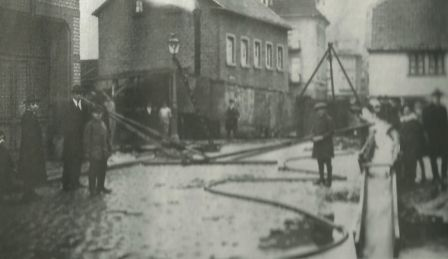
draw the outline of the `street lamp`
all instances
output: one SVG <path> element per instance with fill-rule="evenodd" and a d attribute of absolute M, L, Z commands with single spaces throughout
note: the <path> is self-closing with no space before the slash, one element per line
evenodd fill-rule
<path fill-rule="evenodd" d="M 180 139 L 179 138 L 178 133 L 178 117 L 177 96 L 177 87 L 176 83 L 177 83 L 176 73 L 177 63 L 178 61 L 176 56 L 179 52 L 180 46 L 180 42 L 175 33 L 171 33 L 168 42 L 168 49 L 170 54 L 172 55 L 173 61 L 175 64 L 175 68 L 173 72 L 172 81 L 172 102 L 173 114 L 172 133 L 172 137 L 176 140 Z"/>
<path fill-rule="evenodd" d="M 178 38 L 177 38 L 175 33 L 171 33 L 168 42 L 169 53 L 174 56 L 178 54 L 180 47 L 180 42 Z"/>

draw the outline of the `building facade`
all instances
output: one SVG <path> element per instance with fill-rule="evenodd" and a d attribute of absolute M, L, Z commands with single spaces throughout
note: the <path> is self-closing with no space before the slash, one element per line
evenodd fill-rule
<path fill-rule="evenodd" d="M 355 49 L 358 49 L 351 46 L 347 46 L 343 43 L 336 42 L 334 45 L 335 50 L 355 90 L 360 97 L 364 97 L 368 95 L 368 78 L 364 63 L 362 54 Z M 334 57 L 333 68 L 333 78 L 334 82 L 335 94 L 338 98 L 351 98 L 354 96 L 353 91 L 350 86 L 343 71 L 335 58 Z M 332 81 L 328 80 L 328 94 L 331 95 L 331 82 Z M 328 78 L 331 76 L 328 74 Z"/>
<path fill-rule="evenodd" d="M 437 88 L 448 94 L 448 77 L 447 70 L 448 54 L 448 2 L 444 0 L 429 0 L 425 1 L 409 0 L 387 0 L 379 3 L 371 11 L 369 22 L 369 75 L 370 79 L 369 90 L 371 95 L 406 96 L 427 96 Z"/>
<path fill-rule="evenodd" d="M 274 0 L 272 3 L 272 9 L 284 19 L 285 19 L 292 28 L 289 32 L 288 43 L 289 50 L 290 76 L 289 80 L 292 87 L 296 89 L 296 92 L 300 92 L 314 71 L 327 48 L 326 35 L 326 29 L 329 24 L 329 22 L 321 12 L 317 9 L 315 0 Z M 324 62 L 307 90 L 306 94 L 314 98 L 321 99 L 325 99 L 327 92 L 327 62 Z"/>
<path fill-rule="evenodd" d="M 99 86 L 103 88 L 111 86 L 117 89 L 130 89 L 121 91 L 124 97 L 116 96 L 117 99 L 132 99 L 132 105 L 123 104 L 129 108 L 143 105 L 148 102 L 157 107 L 165 101 L 173 105 L 172 85 L 176 85 L 181 136 L 195 125 L 188 125 L 188 118 L 194 115 L 194 110 L 188 96 L 185 85 L 186 81 L 195 94 L 201 114 L 216 123 L 223 121 L 227 104 L 230 99 L 234 99 L 240 108 L 240 130 L 247 133 L 254 132 L 259 128 L 267 128 L 273 132 L 290 125 L 286 118 L 291 112 L 293 106 L 289 104 L 288 69 L 287 32 L 289 27 L 283 20 L 260 2 L 251 0 L 229 0 L 225 1 L 207 0 L 198 0 L 193 7 L 166 5 L 158 5 L 149 1 L 108 0 L 94 12 L 99 22 Z M 175 33 L 180 42 L 180 50 L 177 55 L 186 79 L 176 71 L 167 43 L 171 33 Z"/>
<path fill-rule="evenodd" d="M 0 22 L 3 34 L 0 38 L 0 127 L 6 134 L 12 149 L 16 149 L 20 142 L 20 118 L 23 111 L 23 103 L 27 96 L 35 96 L 40 99 L 41 110 L 39 115 L 50 151 L 52 144 L 59 133 L 61 114 L 59 109 L 63 101 L 65 101 L 72 85 L 80 82 L 79 45 L 79 0 L 1 0 L 0 5 Z"/>

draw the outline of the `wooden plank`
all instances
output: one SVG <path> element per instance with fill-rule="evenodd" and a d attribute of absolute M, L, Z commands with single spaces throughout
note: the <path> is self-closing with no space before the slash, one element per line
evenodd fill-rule
<path fill-rule="evenodd" d="M 398 205 L 398 198 L 397 187 L 396 172 L 392 173 L 392 182 L 391 180 L 392 188 L 393 218 L 393 222 L 394 230 L 393 228 L 394 234 L 394 258 L 398 258 L 399 254 L 400 244 L 400 231 L 399 226 Z"/>

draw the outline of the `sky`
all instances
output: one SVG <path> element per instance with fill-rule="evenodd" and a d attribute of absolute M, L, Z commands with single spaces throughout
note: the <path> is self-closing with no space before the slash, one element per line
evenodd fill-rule
<path fill-rule="evenodd" d="M 81 16 L 80 29 L 81 37 L 80 41 L 81 47 L 81 51 L 80 55 L 82 60 L 89 59 L 94 59 L 98 58 L 98 39 L 97 18 L 91 13 L 106 0 L 80 0 L 80 10 Z"/>
<path fill-rule="evenodd" d="M 319 0 L 323 4 L 321 9 L 324 14 L 329 20 L 331 24 L 327 30 L 327 40 L 331 41 L 338 40 L 357 40 L 362 47 L 365 41 L 367 22 L 367 11 L 369 6 L 383 0 Z M 97 21 L 96 17 L 91 15 L 94 10 L 102 4 L 105 0 L 80 0 L 81 16 L 81 59 L 94 59 L 98 58 L 98 42 Z M 158 4 L 162 4 L 166 3 L 179 5 L 187 9 L 194 9 L 194 0 L 145 0 Z"/>

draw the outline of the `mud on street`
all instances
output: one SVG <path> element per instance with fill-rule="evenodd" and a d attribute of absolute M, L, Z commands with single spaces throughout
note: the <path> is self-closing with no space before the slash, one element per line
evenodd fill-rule
<path fill-rule="evenodd" d="M 56 258 L 232 258 L 271 258 L 286 251 L 280 248 L 262 249 L 259 241 L 269 236 L 272 231 L 283 229 L 286 220 L 302 221 L 306 229 L 307 224 L 301 216 L 287 211 L 213 195 L 202 190 L 205 184 L 218 180 L 240 178 L 294 178 L 301 175 L 296 173 L 278 171 L 275 165 L 220 166 L 210 165 L 206 166 L 136 166 L 108 172 L 108 184 L 113 190 L 113 194 L 91 197 L 85 188 L 73 193 L 62 193 L 56 183 L 46 186 L 38 191 L 41 196 L 38 200 L 25 204 L 2 204 L 0 212 L 0 258 Z M 355 161 L 350 157 L 342 157 L 335 160 L 335 173 L 347 175 L 350 180 L 342 182 L 335 182 L 332 190 L 314 185 L 310 182 L 248 183 L 230 184 L 220 187 L 225 190 L 286 203 L 316 213 L 323 209 L 334 211 L 337 223 L 343 224 L 350 229 L 356 209 L 358 178 L 358 171 L 348 161 Z M 304 250 L 316 247 L 308 233 L 303 235 L 297 247 Z M 298 151 L 297 147 L 279 151 L 283 155 Z M 314 170 L 314 163 L 306 160 L 302 166 Z"/>

